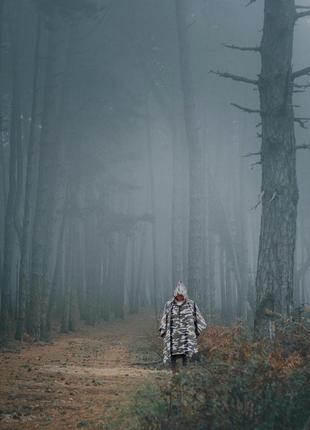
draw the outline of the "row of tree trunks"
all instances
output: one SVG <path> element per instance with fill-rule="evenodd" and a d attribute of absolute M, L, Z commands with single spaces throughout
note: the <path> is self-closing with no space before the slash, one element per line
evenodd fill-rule
<path fill-rule="evenodd" d="M 72 330 L 77 326 L 80 310 L 86 322 L 94 324 L 102 317 L 123 317 L 126 311 L 126 295 L 133 291 L 135 310 L 151 302 L 145 293 L 146 265 L 148 255 L 145 225 L 137 234 L 139 238 L 136 254 L 135 280 L 130 283 L 126 277 L 128 270 L 130 240 L 129 227 L 112 229 L 112 233 L 101 233 L 103 222 L 98 213 L 96 185 L 91 184 L 91 189 L 95 191 L 87 201 L 78 182 L 81 155 L 70 130 L 70 135 L 62 122 L 71 125 L 66 111 L 71 105 L 68 101 L 70 89 L 66 80 L 67 74 L 72 78 L 73 50 L 71 8 L 76 9 L 72 2 L 49 5 L 45 2 L 32 2 L 31 7 L 34 12 L 32 36 L 36 46 L 31 46 L 32 68 L 31 89 L 25 95 L 25 78 L 20 82 L 20 68 L 13 63 L 14 74 L 8 79 L 13 86 L 6 91 L 12 98 L 12 109 L 9 115 L 11 131 L 1 172 L 6 179 L 7 158 L 10 162 L 10 193 L 3 187 L 3 201 L 7 202 L 7 220 L 6 233 L 10 240 L 6 240 L 6 256 L 1 284 L 2 317 L 1 328 L 6 337 L 9 330 L 9 322 L 16 323 L 15 338 L 21 341 L 26 330 L 36 340 L 48 340 L 54 316 L 60 322 L 62 331 Z M 22 37 L 24 29 L 12 32 L 14 39 L 8 55 L 17 63 L 21 62 L 19 45 L 25 46 Z M 153 244 L 154 274 L 158 277 L 156 241 L 157 232 L 153 233 Z M 153 293 L 156 301 L 161 295 L 157 286 L 148 291 Z M 17 9 L 17 1 L 7 9 L 23 15 L 21 10 Z M 12 300 L 16 315 L 10 315 Z M 87 213 L 83 213 L 83 205 L 89 206 Z M 13 23 L 20 29 L 19 23 L 16 18 Z M 109 238 L 112 242 L 112 249 L 108 249 Z M 11 280 L 17 282 L 16 286 L 10 284 Z M 85 186 L 85 195 L 90 191 Z M 21 176 L 25 170 L 26 177 Z M 152 144 L 149 138 L 147 145 Z M 149 159 L 154 156 L 150 152 Z"/>

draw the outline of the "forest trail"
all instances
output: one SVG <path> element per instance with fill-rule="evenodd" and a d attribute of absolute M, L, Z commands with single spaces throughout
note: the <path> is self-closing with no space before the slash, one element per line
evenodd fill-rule
<path fill-rule="evenodd" d="M 147 351 L 146 344 L 148 338 L 155 330 L 155 321 L 146 314 L 140 314 L 121 321 L 108 322 L 94 327 L 82 327 L 78 332 L 56 336 L 51 344 L 24 344 L 0 354 L 0 429 L 12 430 L 19 429 L 49 429 L 54 430 L 83 428 L 92 429 L 118 429 L 116 422 L 120 411 L 124 411 L 139 386 L 148 381 L 154 381 L 167 376 L 167 371 L 160 371 L 139 366 L 135 364 L 138 349 Z"/>

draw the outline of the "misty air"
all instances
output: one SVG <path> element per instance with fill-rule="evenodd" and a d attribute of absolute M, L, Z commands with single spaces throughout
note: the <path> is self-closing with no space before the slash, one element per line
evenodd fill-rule
<path fill-rule="evenodd" d="M 0 430 L 66 429 L 124 430 L 310 430 L 310 113 L 310 0 L 182 0 L 0 0 Z"/>

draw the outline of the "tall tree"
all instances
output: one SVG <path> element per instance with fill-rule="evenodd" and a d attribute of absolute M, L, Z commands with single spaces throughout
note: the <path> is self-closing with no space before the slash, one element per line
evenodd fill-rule
<path fill-rule="evenodd" d="M 189 151 L 189 202 L 190 206 L 189 219 L 188 271 L 188 280 L 189 288 L 194 298 L 198 296 L 202 288 L 203 246 L 203 218 L 204 214 L 203 183 L 203 147 L 198 130 L 199 129 L 197 117 L 195 95 L 190 52 L 190 42 L 188 33 L 187 10 L 188 2 L 185 0 L 175 0 L 177 29 L 179 48 L 180 71 L 183 96 L 184 110 L 184 118 L 187 144 Z"/>
<path fill-rule="evenodd" d="M 19 299 L 18 314 L 15 339 L 22 340 L 24 330 L 26 314 L 26 303 L 29 285 L 29 276 L 31 233 L 34 198 L 33 197 L 35 186 L 36 155 L 36 144 L 37 110 L 38 98 L 37 94 L 38 90 L 39 72 L 39 55 L 41 36 L 41 16 L 38 12 L 35 39 L 36 37 L 36 43 L 34 55 L 34 70 L 32 94 L 31 120 L 27 153 L 26 181 L 25 188 L 24 207 L 20 259 L 19 282 Z"/>
<path fill-rule="evenodd" d="M 297 14 L 294 0 L 265 0 L 264 21 L 263 35 L 260 49 L 262 60 L 262 66 L 258 82 L 260 97 L 260 112 L 262 120 L 262 139 L 261 152 L 262 174 L 262 207 L 261 226 L 256 281 L 256 298 L 255 331 L 257 336 L 269 336 L 269 325 L 265 313 L 266 308 L 281 313 L 285 316 L 291 316 L 293 303 L 294 258 L 296 239 L 296 226 L 298 195 L 298 190 L 296 174 L 296 147 L 294 125 L 295 119 L 292 98 L 294 87 L 294 80 L 303 74 L 303 72 L 292 72 L 293 37 Z"/>
<path fill-rule="evenodd" d="M 51 213 L 50 203 L 54 198 L 53 194 L 55 178 L 54 174 L 60 147 L 58 143 L 58 126 L 57 122 L 60 97 L 59 90 L 59 62 L 59 48 L 64 45 L 60 43 L 60 38 L 67 34 L 64 30 L 63 24 L 56 8 L 52 8 L 48 17 L 48 58 L 46 67 L 45 92 L 42 121 L 42 132 L 40 142 L 40 150 L 38 184 L 34 222 L 31 273 L 30 306 L 32 310 L 30 314 L 29 325 L 30 333 L 34 338 L 39 339 L 41 335 L 40 324 L 41 326 L 41 307 L 42 293 L 46 288 L 47 279 L 42 275 L 46 273 L 45 266 L 45 259 L 48 235 L 47 235 Z"/>
<path fill-rule="evenodd" d="M 298 198 L 298 189 L 296 175 L 296 144 L 294 126 L 295 121 L 304 127 L 305 118 L 295 118 L 292 98 L 296 85 L 295 80 L 299 78 L 310 74 L 310 66 L 293 73 L 292 64 L 294 25 L 298 19 L 310 15 L 310 11 L 305 7 L 295 6 L 295 0 L 265 0 L 263 36 L 260 47 L 242 47 L 231 45 L 227 47 L 234 49 L 261 53 L 262 65 L 258 80 L 226 73 L 217 73 L 222 77 L 257 86 L 259 90 L 260 100 L 260 109 L 252 109 L 238 105 L 234 105 L 247 113 L 256 113 L 261 115 L 262 137 L 261 151 L 254 154 L 261 156 L 262 180 L 260 202 L 262 206 L 261 224 L 256 281 L 256 306 L 254 328 L 257 337 L 270 337 L 270 324 L 266 313 L 266 309 L 280 313 L 287 317 L 291 316 L 293 305 L 294 257 L 296 240 L 296 225 Z M 301 12 L 297 12 L 299 8 L 303 8 Z M 252 0 L 249 4 L 253 3 L 257 0 Z"/>
<path fill-rule="evenodd" d="M 4 250 L 2 274 L 2 279 L 0 321 L 0 338 L 4 341 L 8 337 L 9 331 L 11 301 L 11 287 L 13 264 L 13 259 L 15 244 L 15 222 L 16 216 L 15 212 L 16 206 L 17 182 L 17 166 L 18 152 L 21 136 L 20 89 L 20 21 L 21 11 L 19 6 L 16 1 L 13 5 L 13 10 L 15 25 L 12 34 L 12 50 L 11 54 L 12 62 L 12 92 L 10 128 L 9 185 L 8 196 L 6 204 L 5 221 Z"/>

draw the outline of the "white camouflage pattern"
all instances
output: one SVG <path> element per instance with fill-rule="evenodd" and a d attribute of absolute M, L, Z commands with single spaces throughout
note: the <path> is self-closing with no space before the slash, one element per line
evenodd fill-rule
<path fill-rule="evenodd" d="M 183 354 L 189 357 L 191 357 L 198 352 L 197 342 L 197 338 L 208 325 L 202 316 L 198 307 L 195 302 L 187 297 L 187 292 L 184 293 L 183 287 L 185 288 L 182 283 L 182 293 L 186 298 L 182 304 L 176 302 L 175 298 L 166 302 L 160 324 L 159 331 L 164 340 L 163 355 L 163 360 L 165 364 L 171 360 L 171 355 L 176 355 Z M 177 285 L 175 293 L 180 293 Z"/>

